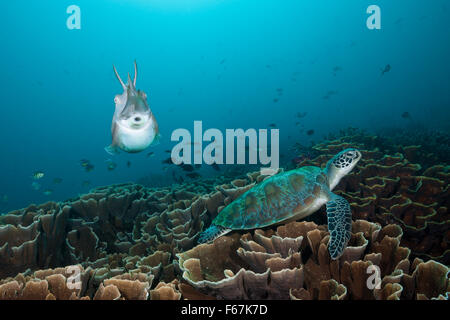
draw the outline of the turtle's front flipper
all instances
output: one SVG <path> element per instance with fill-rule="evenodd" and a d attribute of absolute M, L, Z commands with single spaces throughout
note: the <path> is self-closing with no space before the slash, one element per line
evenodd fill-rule
<path fill-rule="evenodd" d="M 351 214 L 351 210 L 348 201 L 338 195 L 332 194 L 331 200 L 326 203 L 327 210 L 328 228 L 330 235 L 328 250 L 332 259 L 336 259 L 341 256 L 351 236 L 352 221 Z"/>
<path fill-rule="evenodd" d="M 210 242 L 231 231 L 232 230 L 221 226 L 212 224 L 210 227 L 201 233 L 198 239 L 198 244 Z"/>

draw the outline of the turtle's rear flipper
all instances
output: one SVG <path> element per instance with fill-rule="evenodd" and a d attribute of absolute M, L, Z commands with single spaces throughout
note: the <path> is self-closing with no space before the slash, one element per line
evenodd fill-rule
<path fill-rule="evenodd" d="M 341 256 L 351 236 L 352 221 L 351 214 L 350 204 L 343 198 L 334 194 L 333 193 L 332 199 L 326 203 L 327 210 L 328 228 L 330 235 L 329 245 L 328 248 L 331 258 L 335 260 Z"/>
<path fill-rule="evenodd" d="M 200 235 L 197 242 L 200 244 L 202 243 L 206 243 L 214 240 L 227 233 L 231 231 L 232 230 L 221 226 L 220 226 L 212 224 L 210 227 L 200 234 Z"/>

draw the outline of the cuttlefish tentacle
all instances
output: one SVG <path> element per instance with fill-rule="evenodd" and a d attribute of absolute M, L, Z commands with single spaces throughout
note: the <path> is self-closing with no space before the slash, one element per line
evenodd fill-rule
<path fill-rule="evenodd" d="M 114 65 L 113 66 L 113 67 L 115 74 L 117 78 L 121 84 L 124 90 L 126 90 L 127 87 L 126 86 L 120 77 Z"/>
<path fill-rule="evenodd" d="M 135 60 L 134 62 L 135 72 L 133 82 L 134 87 L 136 87 L 137 73 L 137 64 Z"/>
<path fill-rule="evenodd" d="M 127 87 L 122 80 L 119 75 L 117 71 L 117 70 L 113 64 L 113 67 L 115 74 L 117 78 L 120 82 L 124 90 L 126 90 Z M 137 64 L 135 60 L 134 62 L 134 76 L 132 84 L 133 82 L 133 87 L 136 87 L 137 73 Z M 131 79 L 128 73 L 128 84 L 131 84 Z"/>
<path fill-rule="evenodd" d="M 129 72 L 127 78 L 127 83 L 132 92 L 135 92 L 136 90 L 134 83 L 134 82 L 131 81 L 131 78 Z"/>

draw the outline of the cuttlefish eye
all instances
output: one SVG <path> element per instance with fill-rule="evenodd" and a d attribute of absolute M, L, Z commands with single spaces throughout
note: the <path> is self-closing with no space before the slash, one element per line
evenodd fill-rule
<path fill-rule="evenodd" d="M 141 118 L 140 117 L 136 117 L 134 118 L 135 122 L 137 122 L 141 121 Z"/>

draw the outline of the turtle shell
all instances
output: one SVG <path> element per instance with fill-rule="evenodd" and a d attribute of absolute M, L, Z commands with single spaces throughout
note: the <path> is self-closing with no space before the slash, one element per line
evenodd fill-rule
<path fill-rule="evenodd" d="M 328 190 L 328 181 L 327 177 L 319 167 L 308 166 L 278 174 L 265 180 L 246 192 L 236 199 L 221 211 L 214 220 L 213 224 L 236 230 L 245 229 L 251 229 L 263 227 L 278 223 L 293 217 L 311 207 L 317 199 L 321 196 L 322 190 Z"/>

